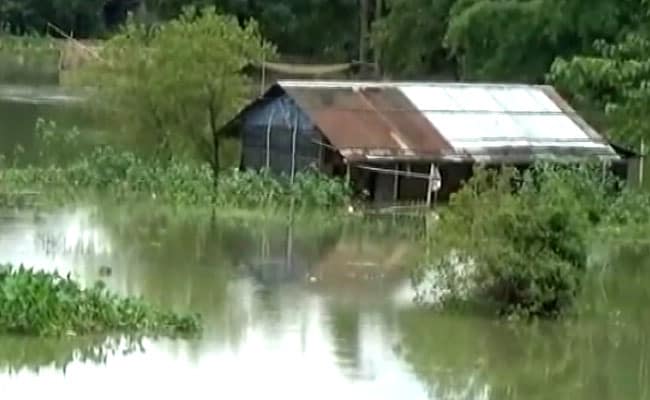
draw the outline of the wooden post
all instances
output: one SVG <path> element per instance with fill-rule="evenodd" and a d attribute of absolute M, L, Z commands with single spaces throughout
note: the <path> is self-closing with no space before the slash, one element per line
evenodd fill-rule
<path fill-rule="evenodd" d="M 349 162 L 346 161 L 346 175 L 345 180 L 347 185 L 349 186 L 351 181 L 351 167 L 349 163 Z"/>
<path fill-rule="evenodd" d="M 293 131 L 292 134 L 292 147 L 291 170 L 291 184 L 293 184 L 295 179 L 296 165 L 296 140 L 298 125 L 298 113 L 296 109 L 296 115 L 294 121 Z"/>
<path fill-rule="evenodd" d="M 395 166 L 394 182 L 393 187 L 393 200 L 396 204 L 397 203 L 399 196 L 399 177 L 400 165 L 398 162 Z"/>
<path fill-rule="evenodd" d="M 645 144 L 644 139 L 641 140 L 640 149 L 639 170 L 639 186 L 643 186 L 644 177 L 644 173 L 645 149 Z"/>
<path fill-rule="evenodd" d="M 267 126 L 266 137 L 266 169 L 270 171 L 270 140 L 273 118 L 274 118 L 275 106 L 271 111 L 268 122 Z"/>
<path fill-rule="evenodd" d="M 318 146 L 318 166 L 319 172 L 323 172 L 323 166 L 324 162 L 323 157 L 323 145 L 319 143 Z M 319 142 L 323 142 L 323 138 L 321 137 L 319 141 Z"/>
<path fill-rule="evenodd" d="M 433 184 L 435 177 L 435 164 L 431 163 L 430 167 L 430 171 L 429 175 L 427 193 L 427 207 L 430 208 L 432 203 L 433 185 Z"/>

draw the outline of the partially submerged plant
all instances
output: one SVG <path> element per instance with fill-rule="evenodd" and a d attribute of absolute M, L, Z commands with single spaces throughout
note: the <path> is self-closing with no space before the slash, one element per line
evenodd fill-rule
<path fill-rule="evenodd" d="M 440 221 L 433 233 L 430 244 L 435 253 L 415 275 L 421 299 L 433 299 L 443 302 L 470 302 L 488 306 L 505 315 L 554 317 L 569 311 L 574 304 L 587 268 L 588 238 L 596 223 L 608 218 L 610 204 L 606 203 L 616 197 L 614 180 L 589 172 L 590 166 L 568 167 L 541 165 L 523 173 L 510 168 L 502 171 L 477 169 L 475 176 L 452 199 L 448 207 L 442 212 Z"/>
<path fill-rule="evenodd" d="M 352 201 L 352 190 L 343 180 L 328 177 L 315 171 L 298 172 L 292 185 L 287 177 L 273 175 L 267 172 L 231 170 L 220 174 L 216 188 L 213 184 L 213 173 L 209 165 L 177 160 L 164 161 L 140 157 L 131 152 L 119 151 L 109 146 L 102 146 L 64 165 L 54 164 L 21 168 L 0 169 L 0 204 L 12 206 L 20 203 L 14 195 L 27 192 L 41 194 L 41 199 L 68 202 L 92 195 L 108 196 L 112 200 L 143 199 L 152 199 L 168 204 L 246 208 L 275 208 L 293 206 L 301 208 L 342 208 Z"/>
<path fill-rule="evenodd" d="M 139 299 L 119 297 L 108 292 L 103 284 L 99 283 L 89 288 L 83 288 L 69 277 L 63 277 L 55 273 L 37 272 L 23 267 L 15 268 L 10 265 L 0 266 L 0 333 L 46 336 L 71 336 L 95 334 L 126 334 L 159 335 L 172 337 L 195 334 L 201 331 L 201 324 L 198 316 L 190 315 L 186 316 L 160 310 Z"/>

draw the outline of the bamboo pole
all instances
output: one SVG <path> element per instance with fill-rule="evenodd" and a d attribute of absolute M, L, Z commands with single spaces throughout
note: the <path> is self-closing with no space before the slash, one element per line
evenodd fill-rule
<path fill-rule="evenodd" d="M 293 126 L 292 139 L 292 148 L 291 171 L 291 184 L 293 184 L 295 180 L 296 164 L 296 140 L 298 125 L 298 114 L 296 111 L 296 113 Z"/>
<path fill-rule="evenodd" d="M 430 169 L 429 177 L 428 181 L 427 198 L 427 207 L 430 208 L 432 203 L 433 185 L 434 180 L 435 176 L 435 164 L 431 162 Z"/>
<path fill-rule="evenodd" d="M 400 166 L 398 162 L 395 166 L 394 180 L 393 187 L 393 201 L 396 202 L 398 201 L 399 193 L 399 174 Z"/>
<path fill-rule="evenodd" d="M 47 21 L 47 25 L 52 28 L 58 33 L 70 41 L 82 50 L 86 52 L 95 58 L 99 61 L 104 61 L 99 55 L 99 54 L 88 47 L 84 45 L 70 34 L 68 34 L 61 29 L 55 25 Z"/>
<path fill-rule="evenodd" d="M 370 166 L 361 164 L 358 164 L 354 166 L 357 168 L 384 174 L 388 174 L 397 175 L 401 177 L 422 179 L 429 180 L 429 173 L 422 173 L 398 170 L 375 167 Z"/>
<path fill-rule="evenodd" d="M 645 143 L 644 139 L 641 140 L 640 149 L 639 170 L 639 186 L 643 186 L 644 176 L 645 151 Z"/>
<path fill-rule="evenodd" d="M 266 132 L 266 169 L 269 170 L 270 168 L 270 141 L 272 125 L 273 120 L 275 111 L 275 107 L 273 107 L 270 113 Z"/>

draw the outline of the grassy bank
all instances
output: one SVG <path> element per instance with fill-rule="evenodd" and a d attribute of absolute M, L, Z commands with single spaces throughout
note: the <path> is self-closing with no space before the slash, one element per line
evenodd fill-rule
<path fill-rule="evenodd" d="M 45 336 L 70 336 L 119 333 L 172 336 L 194 334 L 200 332 L 200 320 L 194 316 L 183 316 L 157 309 L 138 299 L 130 298 L 121 298 L 110 293 L 100 284 L 84 289 L 68 277 L 62 277 L 56 274 L 33 271 L 22 267 L 16 268 L 10 265 L 0 266 L 0 333 Z"/>

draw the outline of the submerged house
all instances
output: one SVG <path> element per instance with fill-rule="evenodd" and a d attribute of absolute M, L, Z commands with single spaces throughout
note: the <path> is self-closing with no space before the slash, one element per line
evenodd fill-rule
<path fill-rule="evenodd" d="M 540 160 L 571 163 L 598 160 L 608 165 L 620 176 L 627 177 L 628 159 L 634 155 L 615 147 L 599 134 L 564 101 L 552 87 L 514 84 L 411 83 L 325 81 L 279 81 L 268 89 L 262 96 L 242 110 L 229 126 L 236 128 L 242 139 L 241 167 L 245 169 L 266 169 L 293 177 L 299 171 L 312 168 L 331 175 L 345 177 L 377 203 L 444 200 L 471 177 L 474 164 L 526 166 Z"/>

